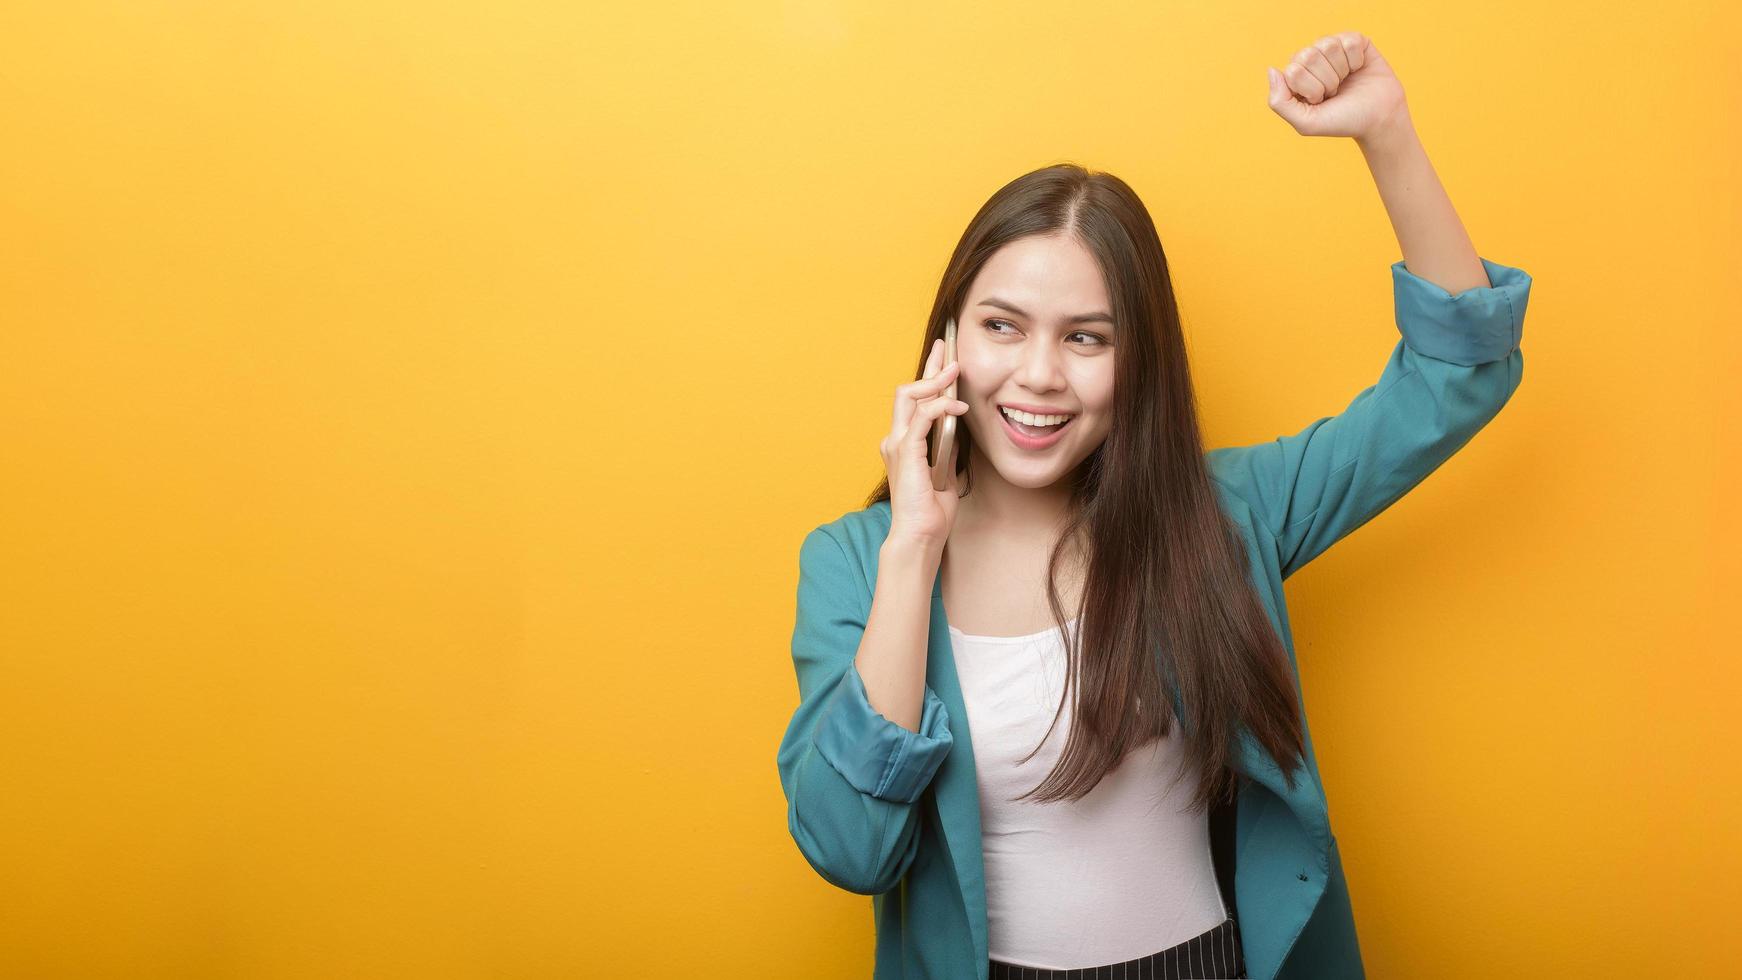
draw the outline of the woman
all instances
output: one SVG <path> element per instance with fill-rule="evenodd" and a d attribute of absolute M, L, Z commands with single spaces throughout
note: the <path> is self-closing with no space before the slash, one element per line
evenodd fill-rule
<path fill-rule="evenodd" d="M 808 862 L 831 884 L 875 897 L 876 977 L 1312 977 L 1364 976 L 1350 901 L 1303 711 L 1281 581 L 1426 478 L 1498 412 L 1521 380 L 1520 334 L 1530 276 L 1477 256 L 1416 138 L 1399 82 L 1368 38 L 1348 32 L 1319 39 L 1271 77 L 1270 106 L 1303 135 L 1354 137 L 1369 165 L 1405 257 L 1392 267 L 1399 337 L 1379 378 L 1340 413 L 1268 443 L 1203 451 L 1178 313 L 1161 244 L 1143 204 L 1121 180 L 1067 165 L 1033 171 L 1002 189 L 977 214 L 949 262 L 930 317 L 919 379 L 896 388 L 892 428 L 880 446 L 887 473 L 865 508 L 814 529 L 803 541 L 792 653 L 802 696 L 777 753 L 791 833 Z M 933 489 L 926 436 L 945 412 L 960 417 L 948 489 Z M 949 319 L 959 323 L 958 363 L 944 367 L 939 339 Z"/>

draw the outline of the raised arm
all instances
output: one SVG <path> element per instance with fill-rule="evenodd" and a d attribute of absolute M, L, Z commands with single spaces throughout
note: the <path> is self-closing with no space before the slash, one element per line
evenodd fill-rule
<path fill-rule="evenodd" d="M 1270 69 L 1269 106 L 1303 136 L 1354 137 L 1367 163 L 1392 224 L 1408 272 L 1455 295 L 1469 288 L 1493 286 L 1415 130 L 1401 83 L 1371 40 L 1358 32 L 1325 36 L 1299 51 L 1281 72 Z"/>
<path fill-rule="evenodd" d="M 1470 440 L 1506 403 L 1522 377 L 1521 330 L 1532 279 L 1523 271 L 1476 255 L 1413 130 L 1398 82 L 1369 40 L 1356 33 L 1325 38 L 1300 53 L 1282 73 L 1271 71 L 1271 106 L 1302 134 L 1356 137 L 1373 175 L 1406 258 L 1391 266 L 1397 327 L 1401 335 L 1375 384 L 1357 394 L 1343 412 L 1313 421 L 1298 433 L 1255 445 L 1217 449 L 1206 455 L 1213 478 L 1248 505 L 1274 540 L 1284 579 L 1416 486 Z"/>
<path fill-rule="evenodd" d="M 1518 345 L 1531 279 L 1524 271 L 1482 259 L 1484 270 L 1496 285 L 1466 290 L 1455 296 L 1407 271 L 1402 261 L 1392 264 L 1396 325 L 1401 333 L 1376 383 L 1358 393 L 1341 413 L 1315 420 L 1299 432 L 1262 443 L 1211 450 L 1205 457 L 1213 478 L 1248 505 L 1275 542 L 1281 577 L 1287 578 L 1347 534 L 1366 523 L 1436 470 L 1496 415 L 1520 382 L 1524 358 Z"/>

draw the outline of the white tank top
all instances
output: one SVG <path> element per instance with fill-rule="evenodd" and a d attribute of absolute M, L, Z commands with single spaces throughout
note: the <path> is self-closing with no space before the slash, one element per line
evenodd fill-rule
<path fill-rule="evenodd" d="M 1210 848 L 1208 814 L 1188 815 L 1183 808 L 1197 787 L 1196 766 L 1164 797 L 1168 782 L 1185 762 L 1176 721 L 1169 735 L 1129 752 L 1089 795 L 1073 804 L 1009 800 L 1037 786 L 1056 764 L 1070 730 L 1072 706 L 1066 705 L 1057 727 L 1033 758 L 1019 766 L 1017 760 L 1039 745 L 1063 697 L 1065 652 L 1059 628 L 1021 637 L 984 637 L 950 627 L 951 645 L 968 715 L 981 809 L 990 956 L 1004 962 L 1037 968 L 1072 969 L 1126 961 L 1177 945 L 1221 924 L 1228 916 L 1218 885 Z M 1068 625 L 1075 635 L 1080 617 Z"/>

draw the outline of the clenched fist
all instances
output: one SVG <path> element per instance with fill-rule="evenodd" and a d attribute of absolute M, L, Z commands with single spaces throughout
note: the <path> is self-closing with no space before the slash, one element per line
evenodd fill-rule
<path fill-rule="evenodd" d="M 1323 37 L 1296 53 L 1280 72 L 1269 67 L 1269 106 L 1301 135 L 1363 138 L 1379 128 L 1398 121 L 1408 113 L 1401 84 L 1371 40 L 1359 32 L 1346 32 Z"/>

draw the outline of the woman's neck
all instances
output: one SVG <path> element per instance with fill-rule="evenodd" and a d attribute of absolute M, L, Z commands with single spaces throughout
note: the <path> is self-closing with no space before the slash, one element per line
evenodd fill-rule
<path fill-rule="evenodd" d="M 1036 536 L 1050 539 L 1056 537 L 1068 516 L 1071 503 L 1071 490 L 1066 480 L 1041 488 L 1019 487 L 1008 482 L 989 465 L 977 469 L 972 476 L 970 493 L 958 502 L 955 525 L 972 534 L 989 533 L 1002 538 L 1021 538 Z"/>

